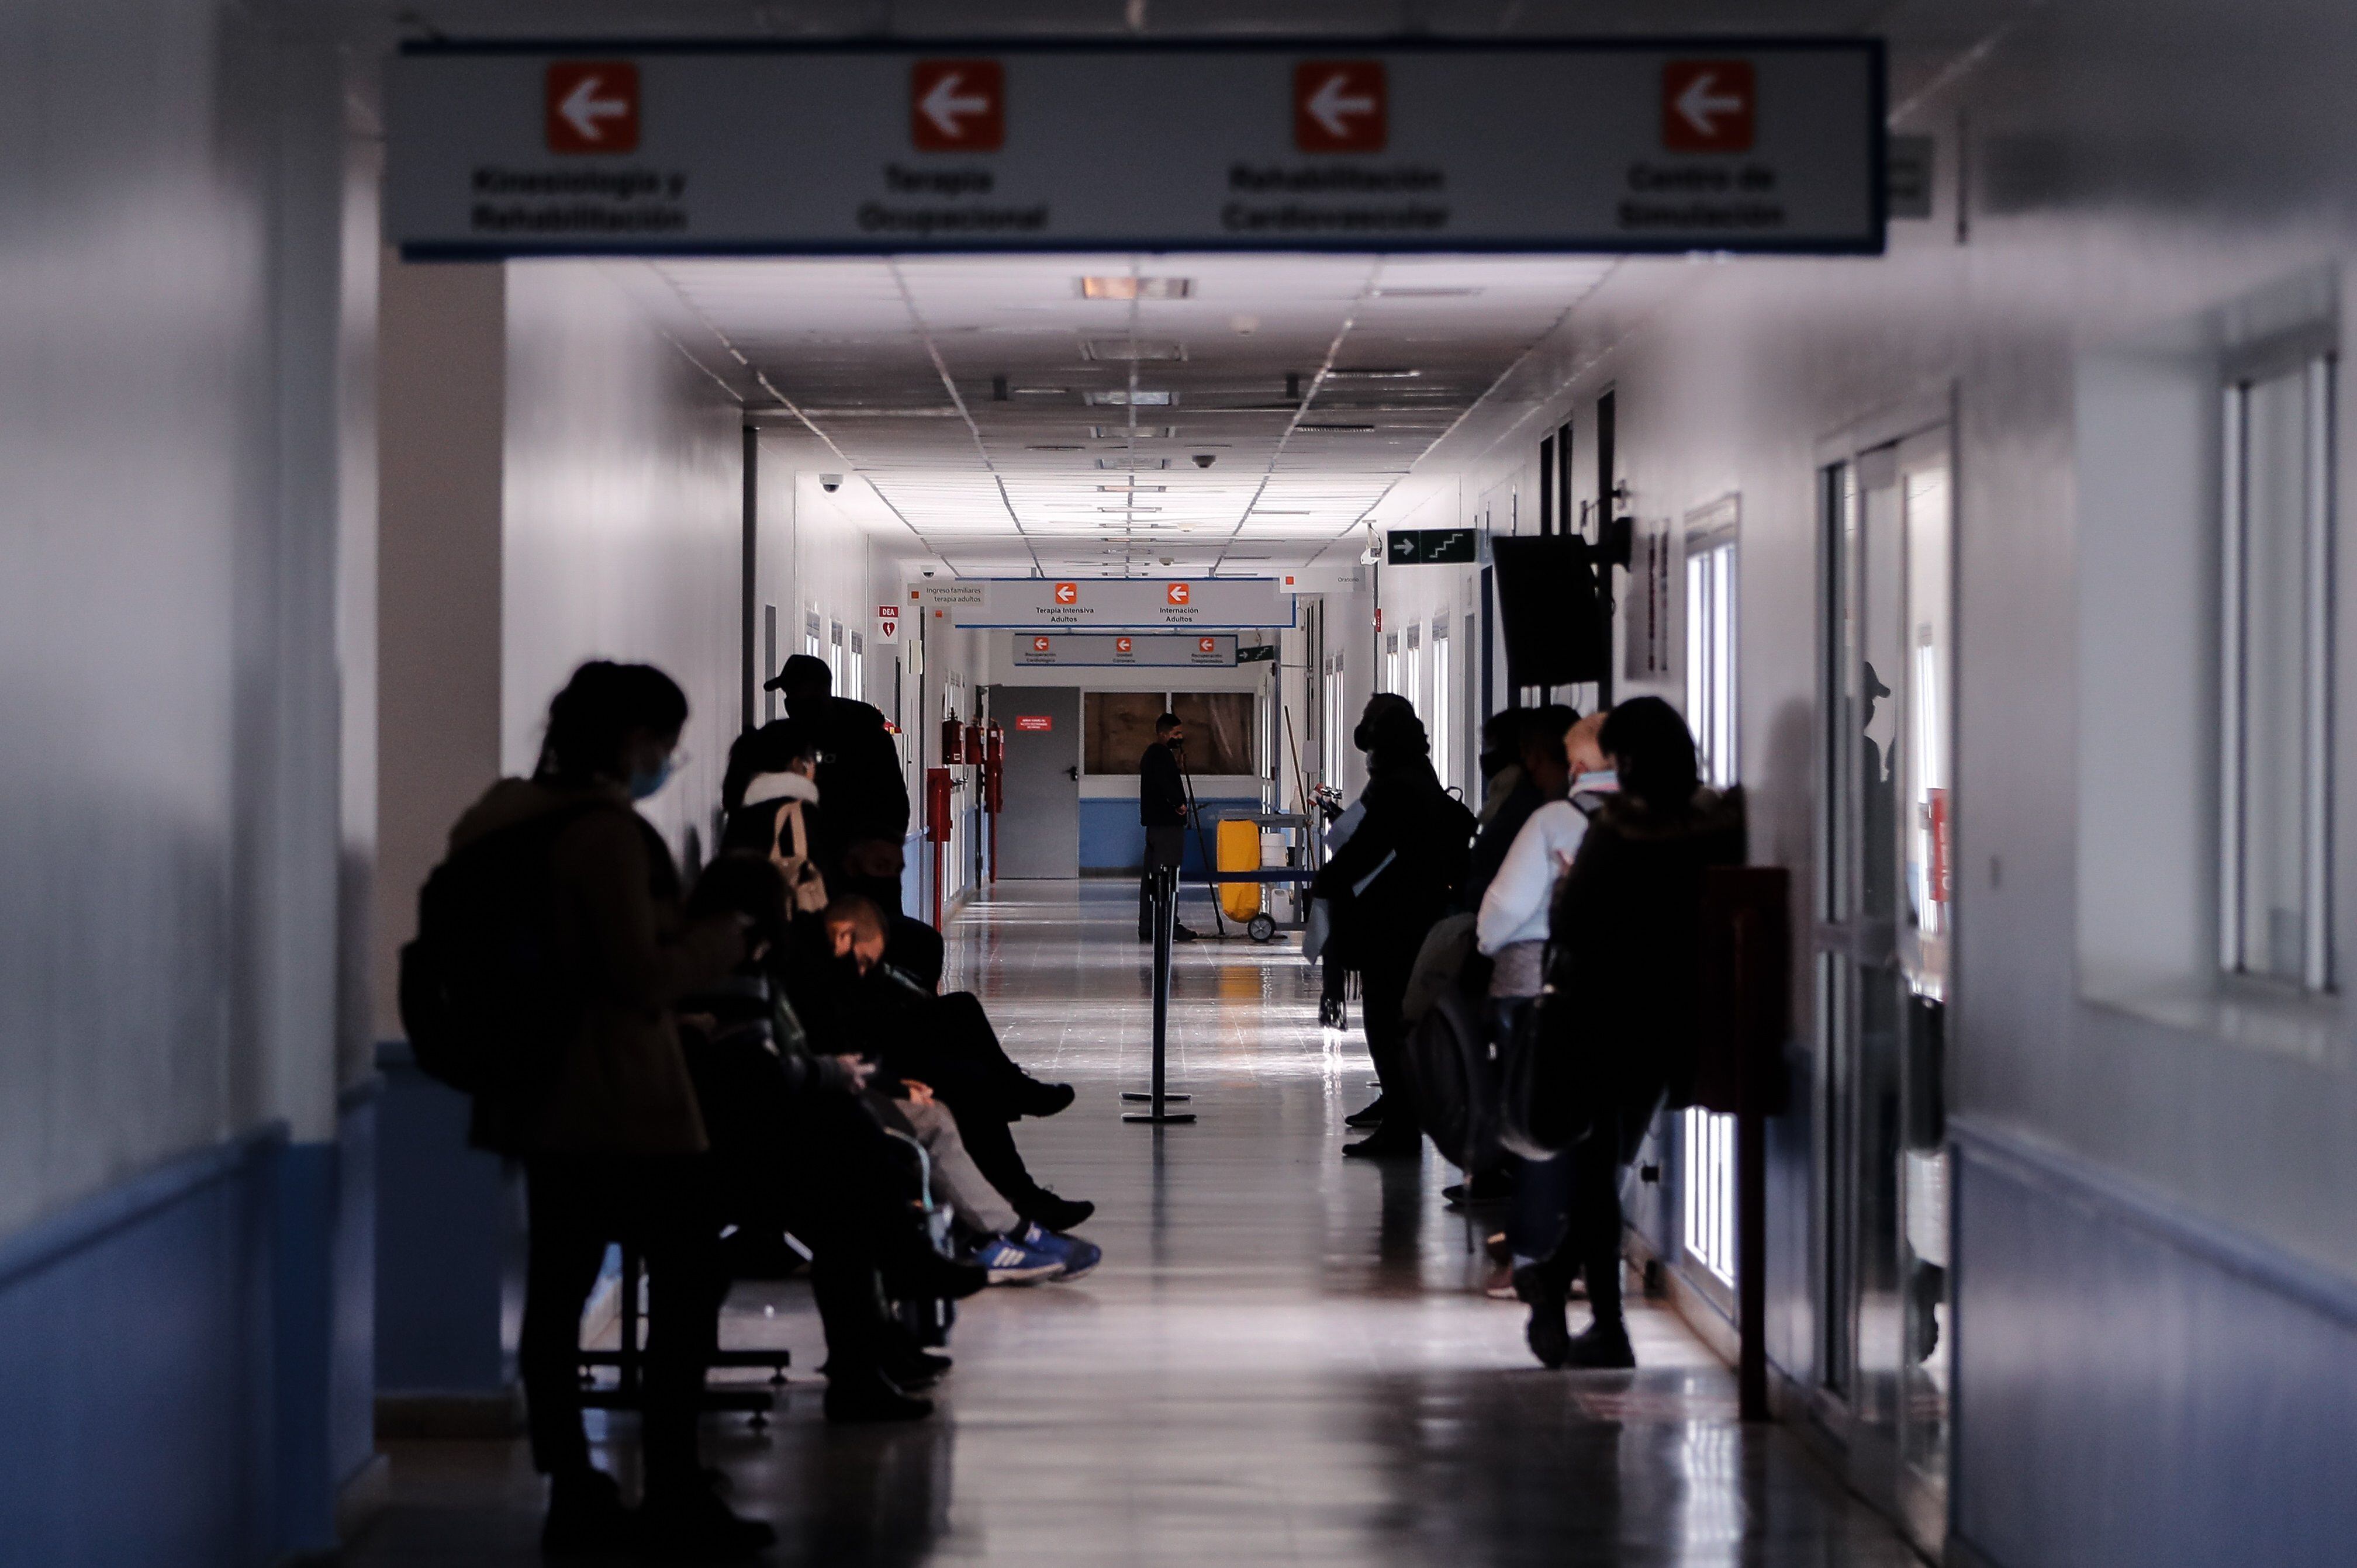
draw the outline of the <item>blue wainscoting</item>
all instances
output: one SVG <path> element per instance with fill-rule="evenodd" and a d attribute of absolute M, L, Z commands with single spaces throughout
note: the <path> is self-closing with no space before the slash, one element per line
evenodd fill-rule
<path fill-rule="evenodd" d="M 420 1071 L 405 1042 L 381 1043 L 376 1059 L 385 1080 L 377 1126 L 379 1200 L 376 1216 L 374 1370 L 377 1393 L 415 1413 L 436 1402 L 450 1423 L 497 1425 L 512 1395 L 514 1329 L 521 1318 L 521 1184 L 498 1157 L 468 1147 L 468 1099 Z"/>
<path fill-rule="evenodd" d="M 1956 1123 L 1957 1378 L 1953 1536 L 1976 1560 L 2005 1568 L 2347 1562 L 2357 1524 L 2357 1283 L 2195 1214 L 2093 1164 L 1995 1130 Z"/>
<path fill-rule="evenodd" d="M 371 1460 L 365 1348 L 373 1096 L 365 1089 L 346 1099 L 339 1144 L 292 1144 L 275 1123 L 167 1162 L 0 1244 L 0 1405 L 10 1433 L 0 1474 L 0 1558 L 48 1568 L 240 1567 L 334 1548 L 337 1491 Z"/>
<path fill-rule="evenodd" d="M 1138 800 L 1135 795 L 1124 798 L 1083 798 L 1080 803 L 1080 865 L 1083 875 L 1136 873 L 1144 863 L 1145 830 L 1138 821 Z M 1259 798 L 1206 798 L 1198 802 L 1204 813 L 1203 844 L 1210 847 L 1215 837 L 1212 822 L 1225 811 L 1257 812 L 1260 809 Z M 1181 875 L 1197 875 L 1204 868 L 1195 832 L 1187 832 Z"/>

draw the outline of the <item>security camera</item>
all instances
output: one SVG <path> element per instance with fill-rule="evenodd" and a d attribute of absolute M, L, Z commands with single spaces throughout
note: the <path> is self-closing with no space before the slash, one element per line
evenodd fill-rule
<path fill-rule="evenodd" d="M 820 482 L 823 490 L 829 493 L 834 493 L 839 489 L 843 482 L 843 476 L 839 474 L 821 474 Z"/>
<path fill-rule="evenodd" d="M 929 579 L 934 576 L 934 569 L 928 568 L 922 570 L 922 575 Z"/>
<path fill-rule="evenodd" d="M 1159 561 L 1160 564 L 1166 567 L 1172 566 L 1175 563 L 1175 559 L 1171 557 L 1161 557 Z"/>
<path fill-rule="evenodd" d="M 1208 453 L 1194 454 L 1192 459 L 1196 466 L 1201 468 L 1208 468 L 1213 465 L 1216 460 L 1216 455 Z"/>

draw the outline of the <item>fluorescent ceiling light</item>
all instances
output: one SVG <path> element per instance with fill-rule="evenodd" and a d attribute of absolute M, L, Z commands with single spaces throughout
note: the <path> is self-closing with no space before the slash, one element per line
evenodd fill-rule
<path fill-rule="evenodd" d="M 1092 437 L 1098 440 L 1115 439 L 1169 439 L 1178 437 L 1179 428 L 1173 426 L 1141 426 L 1134 428 L 1117 425 L 1093 425 L 1087 428 Z"/>
<path fill-rule="evenodd" d="M 1077 445 L 1032 445 L 1026 446 L 1027 450 L 1044 452 L 1076 452 L 1085 450 L 1083 446 Z"/>
<path fill-rule="evenodd" d="M 1372 296 L 1380 298 L 1441 298 L 1468 297 L 1480 295 L 1484 290 L 1480 286 L 1401 286 L 1397 287 L 1380 287 L 1372 291 Z"/>
<path fill-rule="evenodd" d="M 1132 469 L 1142 471 L 1166 470 L 1169 466 L 1169 459 L 1155 457 L 1122 457 L 1102 456 L 1095 459 L 1096 467 L 1108 470 Z"/>
<path fill-rule="evenodd" d="M 1011 388 L 1011 395 L 1023 396 L 1063 396 L 1069 393 L 1070 388 L 1051 386 L 1023 386 Z"/>
<path fill-rule="evenodd" d="M 1193 280 L 1180 277 L 1084 276 L 1079 280 L 1081 295 L 1085 298 L 1122 300 L 1137 299 L 1174 299 L 1190 297 Z"/>
<path fill-rule="evenodd" d="M 1351 424 L 1333 423 L 1306 424 L 1296 425 L 1297 430 L 1308 432 L 1339 433 L 1352 432 L 1370 432 L 1377 427 L 1371 424 Z"/>
<path fill-rule="evenodd" d="M 1419 378 L 1423 372 L 1416 369 L 1385 368 L 1338 369 L 1327 371 L 1327 379 L 1347 378 L 1365 380 L 1399 380 Z"/>
<path fill-rule="evenodd" d="M 1254 508 L 1249 515 L 1256 517 L 1294 516 L 1307 516 L 1315 515 L 1308 510 L 1286 510 Z"/>
<path fill-rule="evenodd" d="M 1084 340 L 1080 346 L 1082 359 L 1103 362 L 1185 361 L 1188 357 L 1185 344 L 1170 341 L 1153 342 L 1125 338 Z"/>
<path fill-rule="evenodd" d="M 1131 484 L 1101 484 L 1096 487 L 1099 491 L 1144 492 L 1165 492 L 1168 488 L 1164 485 L 1140 485 Z"/>
<path fill-rule="evenodd" d="M 802 408 L 800 412 L 808 418 L 960 418 L 960 411 L 954 407 L 923 407 L 909 408 L 862 406 L 863 407 Z"/>
<path fill-rule="evenodd" d="M 1101 507 L 1096 510 L 1102 512 L 1117 512 L 1121 513 L 1138 512 L 1160 512 L 1163 509 L 1158 506 L 1132 506 L 1123 507 Z"/>
<path fill-rule="evenodd" d="M 1175 403 L 1175 393 L 1167 390 L 1146 390 L 1112 389 L 1088 392 L 1084 396 L 1086 403 L 1101 406 L 1168 406 Z"/>

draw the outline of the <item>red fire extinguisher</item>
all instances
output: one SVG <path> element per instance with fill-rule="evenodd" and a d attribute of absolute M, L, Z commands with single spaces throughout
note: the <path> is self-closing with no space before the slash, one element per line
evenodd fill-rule
<path fill-rule="evenodd" d="M 942 720 L 940 761 L 945 765 L 960 765 L 968 761 L 965 749 L 965 725 L 953 715 Z"/>
<path fill-rule="evenodd" d="M 932 845 L 932 923 L 938 931 L 943 920 L 943 885 L 949 841 L 952 829 L 952 776 L 948 767 L 935 767 L 926 769 L 925 811 L 926 834 Z"/>
<path fill-rule="evenodd" d="M 1004 808 L 1004 774 L 1006 742 L 1004 726 L 993 720 L 985 729 L 982 741 L 983 778 L 983 805 L 988 820 L 989 880 L 995 884 L 996 865 L 996 834 L 997 818 Z"/>

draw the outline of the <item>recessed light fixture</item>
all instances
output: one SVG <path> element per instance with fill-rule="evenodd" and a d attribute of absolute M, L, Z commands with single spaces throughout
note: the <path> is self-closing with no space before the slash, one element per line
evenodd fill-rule
<path fill-rule="evenodd" d="M 955 406 L 941 407 L 904 407 L 858 406 L 826 408 L 803 407 L 801 412 L 806 418 L 956 418 L 962 415 Z"/>
<path fill-rule="evenodd" d="M 1344 378 L 1361 380 L 1402 380 L 1419 378 L 1422 373 L 1421 370 L 1399 368 L 1377 368 L 1346 369 L 1337 368 L 1327 371 L 1327 380 Z"/>
<path fill-rule="evenodd" d="M 1157 506 L 1133 506 L 1124 507 L 1101 507 L 1097 510 L 1103 512 L 1160 512 L 1163 509 Z"/>
<path fill-rule="evenodd" d="M 1479 286 L 1402 286 L 1398 287 L 1380 287 L 1372 291 L 1374 298 L 1443 298 L 1468 297 L 1479 295 L 1484 291 Z"/>
<path fill-rule="evenodd" d="M 1135 492 L 1139 493 L 1149 492 L 1159 493 L 1167 490 L 1168 487 L 1164 485 L 1140 485 L 1131 483 L 1127 484 L 1101 484 L 1097 486 L 1099 491 Z"/>
<path fill-rule="evenodd" d="M 1089 427 L 1089 435 L 1097 440 L 1149 439 L 1172 439 L 1178 435 L 1178 426 L 1139 426 L 1134 429 L 1119 425 L 1093 425 Z"/>
<path fill-rule="evenodd" d="M 1155 342 L 1124 338 L 1084 340 L 1080 346 L 1082 359 L 1103 362 L 1185 361 L 1188 357 L 1185 344 L 1172 341 Z"/>
<path fill-rule="evenodd" d="M 1151 471 L 1167 469 L 1169 466 L 1169 459 L 1166 458 L 1101 456 L 1095 459 L 1096 467 L 1102 469 L 1114 470 L 1132 469 L 1139 471 Z"/>
<path fill-rule="evenodd" d="M 1169 406 L 1175 403 L 1175 393 L 1167 390 L 1146 390 L 1112 389 L 1090 392 L 1084 394 L 1084 401 L 1091 405 L 1125 407 Z"/>
<path fill-rule="evenodd" d="M 1174 299 L 1190 297 L 1193 280 L 1181 277 L 1140 277 L 1125 276 L 1084 276 L 1078 280 L 1082 297 L 1115 300 L 1146 299 Z"/>
<path fill-rule="evenodd" d="M 1068 395 L 1070 389 L 1065 387 L 1047 386 L 1023 386 L 1012 388 L 1013 394 L 1018 396 L 1060 396 Z"/>

